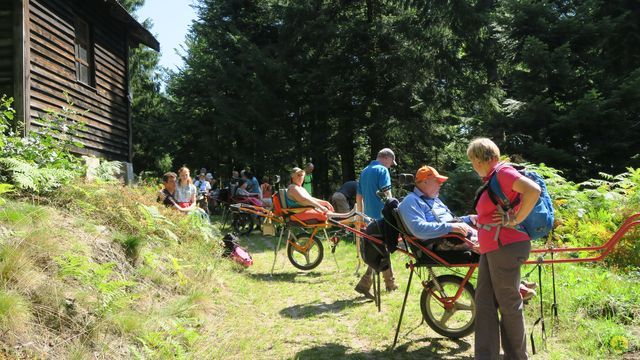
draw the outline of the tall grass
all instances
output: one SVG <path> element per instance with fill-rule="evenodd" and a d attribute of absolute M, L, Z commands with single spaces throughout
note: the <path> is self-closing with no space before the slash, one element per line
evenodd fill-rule
<path fill-rule="evenodd" d="M 9 332 L 14 334 L 18 334 L 25 331 L 27 327 L 27 323 L 31 320 L 31 315 L 29 303 L 22 295 L 14 291 L 8 290 L 0 289 L 0 329 L 4 332 Z"/>

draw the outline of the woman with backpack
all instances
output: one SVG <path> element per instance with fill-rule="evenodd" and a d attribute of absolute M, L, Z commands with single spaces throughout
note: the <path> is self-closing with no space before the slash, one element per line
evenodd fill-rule
<path fill-rule="evenodd" d="M 476 206 L 478 234 L 481 257 L 480 256 L 475 297 L 476 305 L 475 336 L 475 359 L 499 359 L 501 343 L 504 351 L 504 359 L 527 359 L 525 330 L 524 325 L 523 301 L 519 291 L 520 285 L 520 266 L 528 258 L 531 247 L 530 236 L 517 225 L 526 219 L 536 204 L 541 192 L 540 186 L 511 166 L 500 161 L 500 150 L 494 142 L 486 138 L 477 138 L 470 143 L 467 150 L 467 155 L 474 169 L 486 184 L 478 195 Z M 505 211 L 497 202 L 489 186 L 493 177 L 512 206 Z"/>

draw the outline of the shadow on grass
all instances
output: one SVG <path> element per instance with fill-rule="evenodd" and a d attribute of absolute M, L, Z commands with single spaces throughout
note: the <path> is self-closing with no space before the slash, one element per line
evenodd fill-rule
<path fill-rule="evenodd" d="M 309 304 L 303 304 L 291 306 L 283 309 L 279 312 L 281 316 L 293 319 L 298 319 L 312 317 L 328 313 L 337 313 L 345 309 L 345 308 L 358 306 L 372 302 L 363 298 L 365 297 L 359 297 L 359 298 L 343 300 L 338 300 L 332 303 L 316 302 Z"/>
<path fill-rule="evenodd" d="M 283 273 L 277 272 L 272 275 L 268 273 L 247 273 L 246 276 L 250 278 L 255 280 L 268 282 L 272 281 L 277 282 L 283 282 L 302 283 L 313 284 L 324 283 L 329 279 L 320 279 L 324 274 L 317 272 L 311 271 L 302 273 L 300 272 L 289 272 Z"/>
<path fill-rule="evenodd" d="M 321 345 L 300 351 L 293 357 L 297 359 L 348 359 L 352 360 L 359 359 L 444 359 L 473 359 L 470 344 L 461 340 L 443 339 L 438 338 L 434 339 L 427 338 L 406 343 L 394 350 L 376 350 L 361 352 L 340 344 L 331 343 Z M 410 345 L 415 343 L 418 343 L 424 346 L 412 351 L 407 351 Z"/>

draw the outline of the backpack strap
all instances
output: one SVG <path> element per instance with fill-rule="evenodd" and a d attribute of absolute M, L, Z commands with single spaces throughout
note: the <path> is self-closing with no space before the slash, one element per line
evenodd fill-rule
<path fill-rule="evenodd" d="M 498 172 L 507 164 L 500 164 L 495 170 L 488 181 L 483 186 L 478 189 L 474 203 L 476 206 L 483 191 L 486 190 L 490 199 L 496 207 L 498 212 L 504 216 L 510 216 L 514 206 L 516 206 L 519 202 L 519 196 L 513 204 L 507 197 L 502 190 L 498 178 Z M 500 222 L 495 224 L 478 224 L 478 227 L 488 231 L 495 227 L 497 228 L 494 237 L 494 241 L 498 241 L 500 230 L 504 227 L 512 228 L 512 229 L 526 233 L 520 224 L 514 227 L 501 224 Z"/>
<path fill-rule="evenodd" d="M 420 198 L 427 206 L 428 207 L 435 218 L 436 220 L 436 222 L 441 222 L 440 219 L 440 218 L 433 208 L 434 207 L 430 205 L 427 200 L 430 199 L 424 195 L 422 196 L 420 196 Z M 434 201 L 435 203 L 435 199 L 433 199 Z"/>
<path fill-rule="evenodd" d="M 487 188 L 489 197 L 494 204 L 505 212 L 511 210 L 512 208 L 511 202 L 509 200 L 502 190 L 500 184 L 498 180 L 498 174 L 504 165 L 501 165 L 496 168 L 494 172 L 489 179 Z"/>

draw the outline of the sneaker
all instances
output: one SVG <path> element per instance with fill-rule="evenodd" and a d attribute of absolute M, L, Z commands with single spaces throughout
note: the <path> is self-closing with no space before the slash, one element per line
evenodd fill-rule
<path fill-rule="evenodd" d="M 375 298 L 368 289 L 363 288 L 358 285 L 353 289 L 357 292 L 361 294 L 366 298 L 371 300 L 375 300 Z"/>
<path fill-rule="evenodd" d="M 522 284 L 521 285 L 519 290 L 521 296 L 524 301 L 527 301 L 533 297 L 537 294 L 535 290 L 526 286 Z"/>

